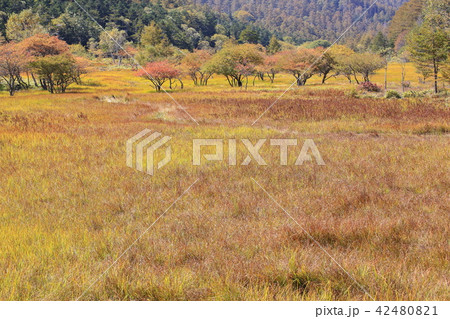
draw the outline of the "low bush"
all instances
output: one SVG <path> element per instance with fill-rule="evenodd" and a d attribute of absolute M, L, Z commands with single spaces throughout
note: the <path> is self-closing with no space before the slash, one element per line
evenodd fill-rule
<path fill-rule="evenodd" d="M 346 92 L 346 96 L 353 98 L 359 98 L 358 91 L 354 88 L 353 87 L 350 91 Z"/>
<path fill-rule="evenodd" d="M 359 85 L 359 89 L 369 92 L 379 92 L 381 91 L 381 87 L 374 83 L 370 82 L 364 82 Z"/>
<path fill-rule="evenodd" d="M 398 99 L 401 99 L 402 97 L 402 95 L 398 92 L 394 90 L 390 90 L 386 93 L 385 98 L 388 99 L 394 98 Z"/>
<path fill-rule="evenodd" d="M 430 92 L 426 90 L 424 91 L 416 91 L 412 90 L 404 93 L 404 97 L 407 98 L 416 98 L 423 97 L 427 96 Z"/>

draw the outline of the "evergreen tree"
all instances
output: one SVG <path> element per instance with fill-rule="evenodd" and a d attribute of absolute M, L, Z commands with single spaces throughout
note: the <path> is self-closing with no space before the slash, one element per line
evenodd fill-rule
<path fill-rule="evenodd" d="M 239 41 L 245 43 L 256 44 L 258 43 L 260 38 L 258 32 L 253 27 L 249 26 L 247 26 L 241 33 L 239 39 Z"/>
<path fill-rule="evenodd" d="M 387 38 L 380 30 L 373 39 L 370 46 L 371 51 L 377 53 L 385 51 L 389 47 L 389 43 Z"/>
<path fill-rule="evenodd" d="M 272 55 L 277 53 L 281 51 L 282 48 L 281 45 L 276 37 L 277 36 L 272 36 L 271 40 L 270 41 L 269 45 L 267 49 L 268 54 Z"/>
<path fill-rule="evenodd" d="M 167 42 L 167 37 L 161 28 L 160 28 L 156 25 L 154 21 L 152 21 L 150 25 L 144 27 L 141 34 L 140 41 L 141 45 L 146 46 L 155 46 L 160 44 L 163 42 Z"/>
<path fill-rule="evenodd" d="M 441 1 L 432 2 L 430 1 L 428 6 L 425 11 L 424 23 L 413 30 L 408 40 L 408 48 L 411 54 L 411 58 L 415 63 L 419 70 L 433 74 L 434 80 L 434 91 L 438 94 L 438 76 L 441 66 L 447 61 L 450 48 L 450 32 L 448 26 L 448 6 L 441 6 Z"/>
<path fill-rule="evenodd" d="M 397 41 L 401 42 L 401 38 L 400 40 L 399 37 L 403 37 L 411 31 L 417 23 L 421 16 L 424 2 L 424 0 L 410 0 L 403 4 L 396 12 L 390 24 L 389 29 L 388 35 L 389 41 L 393 44 Z"/>

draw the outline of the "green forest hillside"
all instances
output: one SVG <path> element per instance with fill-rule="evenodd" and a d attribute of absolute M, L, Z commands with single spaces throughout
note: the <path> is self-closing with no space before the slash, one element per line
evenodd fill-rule
<path fill-rule="evenodd" d="M 182 49 L 192 50 L 205 41 L 214 46 L 212 37 L 217 34 L 239 39 L 244 29 L 254 41 L 267 46 L 272 34 L 294 44 L 299 44 L 320 39 L 334 40 L 357 18 L 371 5 L 372 0 L 322 0 L 318 1 L 306 0 L 274 0 L 260 1 L 238 0 L 77 0 L 104 27 L 113 26 L 126 31 L 129 41 L 137 41 L 143 27 L 153 21 L 162 29 L 172 44 Z M 6 23 L 10 15 L 30 8 L 39 15 L 42 24 L 53 34 L 71 44 L 80 43 L 86 46 L 91 38 L 98 39 L 100 33 L 98 27 L 84 16 L 74 1 L 64 0 L 0 0 L 0 30 L 6 39 Z M 376 3 L 350 31 L 344 41 L 354 47 L 372 37 L 379 31 L 385 32 L 396 11 L 407 0 L 389 0 Z M 408 15 L 409 7 L 402 10 Z"/>
<path fill-rule="evenodd" d="M 284 35 L 291 36 L 296 43 L 313 40 L 322 39 L 334 40 L 375 1 L 371 0 L 267 0 L 261 1 L 251 0 L 192 0 L 198 4 L 207 4 L 220 11 L 229 13 L 251 21 L 257 21 L 260 25 Z M 383 31 L 389 23 L 397 10 L 406 0 L 388 0 L 379 1 L 362 17 L 360 22 L 351 30 L 349 38 L 359 38 L 360 33 Z"/>
<path fill-rule="evenodd" d="M 186 4 L 186 1 L 160 1 L 142 0 L 138 1 L 132 0 L 77 0 L 88 11 L 91 16 L 103 26 L 110 29 L 115 27 L 126 32 L 127 40 L 134 42 L 138 42 L 143 27 L 155 22 L 164 32 L 171 44 L 181 49 L 193 50 L 201 45 L 205 45 L 204 41 L 211 43 L 215 41 L 211 39 L 216 33 L 239 39 L 242 31 L 249 25 L 232 18 L 227 14 L 219 12 L 205 6 L 197 6 Z M 74 1 L 60 0 L 26 0 L 22 1 L 10 0 L 0 0 L 0 31 L 7 40 L 6 25 L 11 14 L 18 13 L 26 9 L 32 9 L 34 13 L 38 14 L 40 22 L 50 34 L 55 35 L 70 44 L 81 44 L 86 46 L 90 39 L 98 40 L 101 31 L 95 23 L 86 16 Z M 271 33 L 255 25 L 252 30 L 257 33 L 258 42 L 264 45 L 269 44 Z"/>

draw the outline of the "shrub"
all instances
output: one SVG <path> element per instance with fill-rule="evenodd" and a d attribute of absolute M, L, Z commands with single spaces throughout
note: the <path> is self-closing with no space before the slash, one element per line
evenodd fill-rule
<path fill-rule="evenodd" d="M 404 95 L 405 98 L 418 98 L 427 96 L 430 92 L 426 90 L 424 91 L 418 91 L 410 90 L 412 91 L 405 92 Z"/>
<path fill-rule="evenodd" d="M 345 94 L 348 95 L 346 96 L 353 98 L 359 98 L 358 91 L 354 88 L 353 88 Z"/>
<path fill-rule="evenodd" d="M 366 82 L 361 83 L 359 86 L 360 89 L 369 92 L 380 92 L 382 88 L 374 83 L 366 81 Z"/>
<path fill-rule="evenodd" d="M 447 95 L 449 95 L 447 90 L 443 89 L 439 90 L 438 94 L 435 95 L 438 97 L 440 97 L 445 98 L 449 96 Z"/>
<path fill-rule="evenodd" d="M 395 99 L 400 99 L 402 98 L 401 94 L 394 90 L 391 90 L 387 92 L 385 96 L 386 99 L 397 98 Z"/>
<path fill-rule="evenodd" d="M 413 90 L 409 91 L 408 91 L 404 93 L 404 97 L 407 98 L 414 98 L 418 97 L 418 92 Z"/>

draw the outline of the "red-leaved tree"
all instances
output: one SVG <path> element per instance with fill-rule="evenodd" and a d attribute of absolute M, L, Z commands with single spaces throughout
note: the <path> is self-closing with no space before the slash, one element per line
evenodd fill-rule
<path fill-rule="evenodd" d="M 137 72 L 138 76 L 148 79 L 157 92 L 160 92 L 164 83 L 170 81 L 179 77 L 181 72 L 175 68 L 172 64 L 167 61 L 160 61 L 156 62 L 149 63 L 142 69 Z"/>

